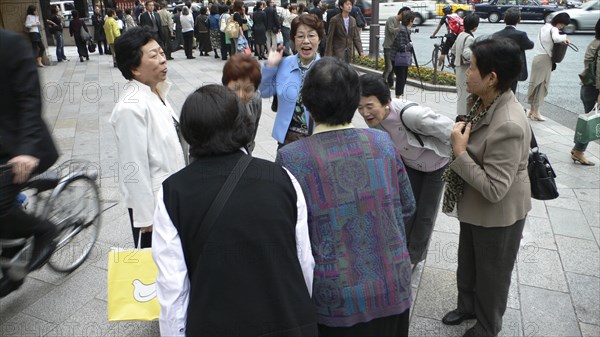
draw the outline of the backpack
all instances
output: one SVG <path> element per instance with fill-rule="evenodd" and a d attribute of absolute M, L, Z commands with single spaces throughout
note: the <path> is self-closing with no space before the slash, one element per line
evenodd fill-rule
<path fill-rule="evenodd" d="M 446 20 L 446 22 L 451 33 L 457 35 L 464 31 L 464 27 L 463 18 L 462 18 L 455 13 L 453 14 L 447 15 Z"/>
<path fill-rule="evenodd" d="M 361 11 L 358 7 L 354 6 L 353 7 L 350 14 L 351 15 L 355 18 L 357 26 L 362 29 L 362 27 L 363 29 L 366 25 L 365 19 Z"/>
<path fill-rule="evenodd" d="M 232 17 L 231 15 L 227 21 L 227 24 L 225 29 L 225 33 L 231 38 L 233 39 L 238 38 L 239 34 L 239 31 L 240 27 L 238 22 L 233 19 L 233 15 Z"/>

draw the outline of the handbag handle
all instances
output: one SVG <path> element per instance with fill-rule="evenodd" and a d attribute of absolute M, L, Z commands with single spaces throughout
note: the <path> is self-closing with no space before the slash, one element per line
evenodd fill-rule
<path fill-rule="evenodd" d="M 244 154 L 240 158 L 225 182 L 219 191 L 216 197 L 212 203 L 199 228 L 199 240 L 198 244 L 200 249 L 199 251 L 202 252 L 215 222 L 239 181 L 241 177 L 251 161 L 252 157 Z"/>

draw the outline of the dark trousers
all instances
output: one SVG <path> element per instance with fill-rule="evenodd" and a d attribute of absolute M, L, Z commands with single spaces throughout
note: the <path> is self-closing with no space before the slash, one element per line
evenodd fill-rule
<path fill-rule="evenodd" d="M 408 336 L 409 326 L 410 310 L 408 309 L 400 315 L 391 316 L 375 319 L 364 323 L 360 323 L 350 327 L 331 327 L 318 324 L 319 334 L 320 337 L 341 337 L 374 336 L 388 337 L 386 336 L 403 337 Z"/>
<path fill-rule="evenodd" d="M 129 215 L 132 231 L 134 243 L 134 247 L 137 248 L 150 248 L 152 245 L 152 232 L 142 233 L 140 237 L 140 228 L 138 227 L 139 228 L 134 227 L 133 213 L 133 209 L 129 208 L 128 209 Z M 141 239 L 141 245 L 139 241 L 139 240 Z"/>
<path fill-rule="evenodd" d="M 187 58 L 191 58 L 193 56 L 192 52 L 193 38 L 193 31 L 188 31 L 190 32 L 184 32 L 183 35 L 184 48 L 185 54 Z"/>
<path fill-rule="evenodd" d="M 474 327 L 477 336 L 485 337 L 490 336 L 496 336 L 502 328 L 502 318 L 507 306 L 507 301 L 511 279 L 511 275 L 517 255 L 525 222 L 525 218 L 507 227 L 483 227 L 461 222 L 460 229 L 458 256 L 457 282 L 458 294 L 458 310 L 463 313 L 475 313 L 478 321 Z"/>
<path fill-rule="evenodd" d="M 105 53 L 110 53 L 110 52 L 106 39 L 102 40 L 95 41 L 97 42 L 98 51 L 100 55 L 103 55 Z M 102 29 L 101 27 L 100 29 Z M 104 46 L 104 50 L 103 48 Z"/>
<path fill-rule="evenodd" d="M 580 97 L 582 101 L 584 109 L 584 113 L 590 112 L 593 108 L 596 102 L 597 98 L 599 94 L 599 90 L 593 86 L 581 86 L 580 93 Z M 588 143 L 575 143 L 574 150 L 584 152 L 587 148 Z"/>
<path fill-rule="evenodd" d="M 395 89 L 395 92 L 396 96 L 400 96 L 404 94 L 404 87 L 405 87 L 408 74 L 408 66 L 394 66 L 394 71 L 396 75 L 397 81 Z"/>
<path fill-rule="evenodd" d="M 220 32 L 220 34 L 221 40 L 220 38 L 221 44 L 221 54 L 222 60 L 226 60 L 227 58 L 228 52 L 231 56 L 229 47 L 226 43 L 226 39 L 225 34 L 226 33 Z"/>
<path fill-rule="evenodd" d="M 405 229 L 407 242 L 407 246 L 412 264 L 416 264 L 424 260 L 426 256 L 429 243 L 434 226 L 437 217 L 438 209 L 442 194 L 444 182 L 441 178 L 446 166 L 431 172 L 422 172 L 406 166 L 406 170 L 410 181 L 417 207 L 416 211 L 410 219 L 405 224 Z"/>
<path fill-rule="evenodd" d="M 171 36 L 170 30 L 169 30 L 168 26 L 163 26 L 162 29 L 162 34 L 164 39 L 162 48 L 163 47 L 165 54 L 166 58 L 169 59 L 173 56 L 171 56 L 172 51 Z"/>
<path fill-rule="evenodd" d="M 389 86 L 390 88 L 393 87 L 394 83 L 394 69 L 392 61 L 391 49 L 389 48 L 384 48 L 384 54 L 385 66 L 383 74 L 383 77 L 386 82 Z"/>

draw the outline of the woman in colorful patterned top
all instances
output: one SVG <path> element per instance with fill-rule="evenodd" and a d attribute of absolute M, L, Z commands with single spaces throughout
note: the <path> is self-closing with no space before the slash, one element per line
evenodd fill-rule
<path fill-rule="evenodd" d="M 342 60 L 327 57 L 317 62 L 308 73 L 301 94 L 316 124 L 314 135 L 297 141 L 280 149 L 276 161 L 288 169 L 298 179 L 307 201 L 309 231 L 312 249 L 316 264 L 314 269 L 313 300 L 316 305 L 320 336 L 408 336 L 409 309 L 411 304 L 411 279 L 410 260 L 406 245 L 404 224 L 415 212 L 415 202 L 406 170 L 400 156 L 388 134 L 379 130 L 354 128 L 351 122 L 360 100 L 360 85 L 357 73 Z"/>

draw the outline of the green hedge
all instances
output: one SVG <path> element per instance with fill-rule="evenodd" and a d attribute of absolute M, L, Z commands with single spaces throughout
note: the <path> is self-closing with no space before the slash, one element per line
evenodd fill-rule
<path fill-rule="evenodd" d="M 410 66 L 408 72 L 408 77 L 414 79 L 418 80 L 420 74 L 423 81 L 424 82 L 441 85 L 456 86 L 456 75 L 452 73 L 444 72 L 438 72 L 437 77 L 437 83 L 434 83 L 433 78 L 433 69 L 426 67 L 420 67 L 418 71 L 416 66 Z M 353 63 L 366 67 L 374 69 L 376 64 L 375 60 L 367 56 L 354 55 Z M 383 58 L 379 58 L 378 61 L 378 65 L 377 70 L 383 70 L 385 67 L 385 62 Z"/>

